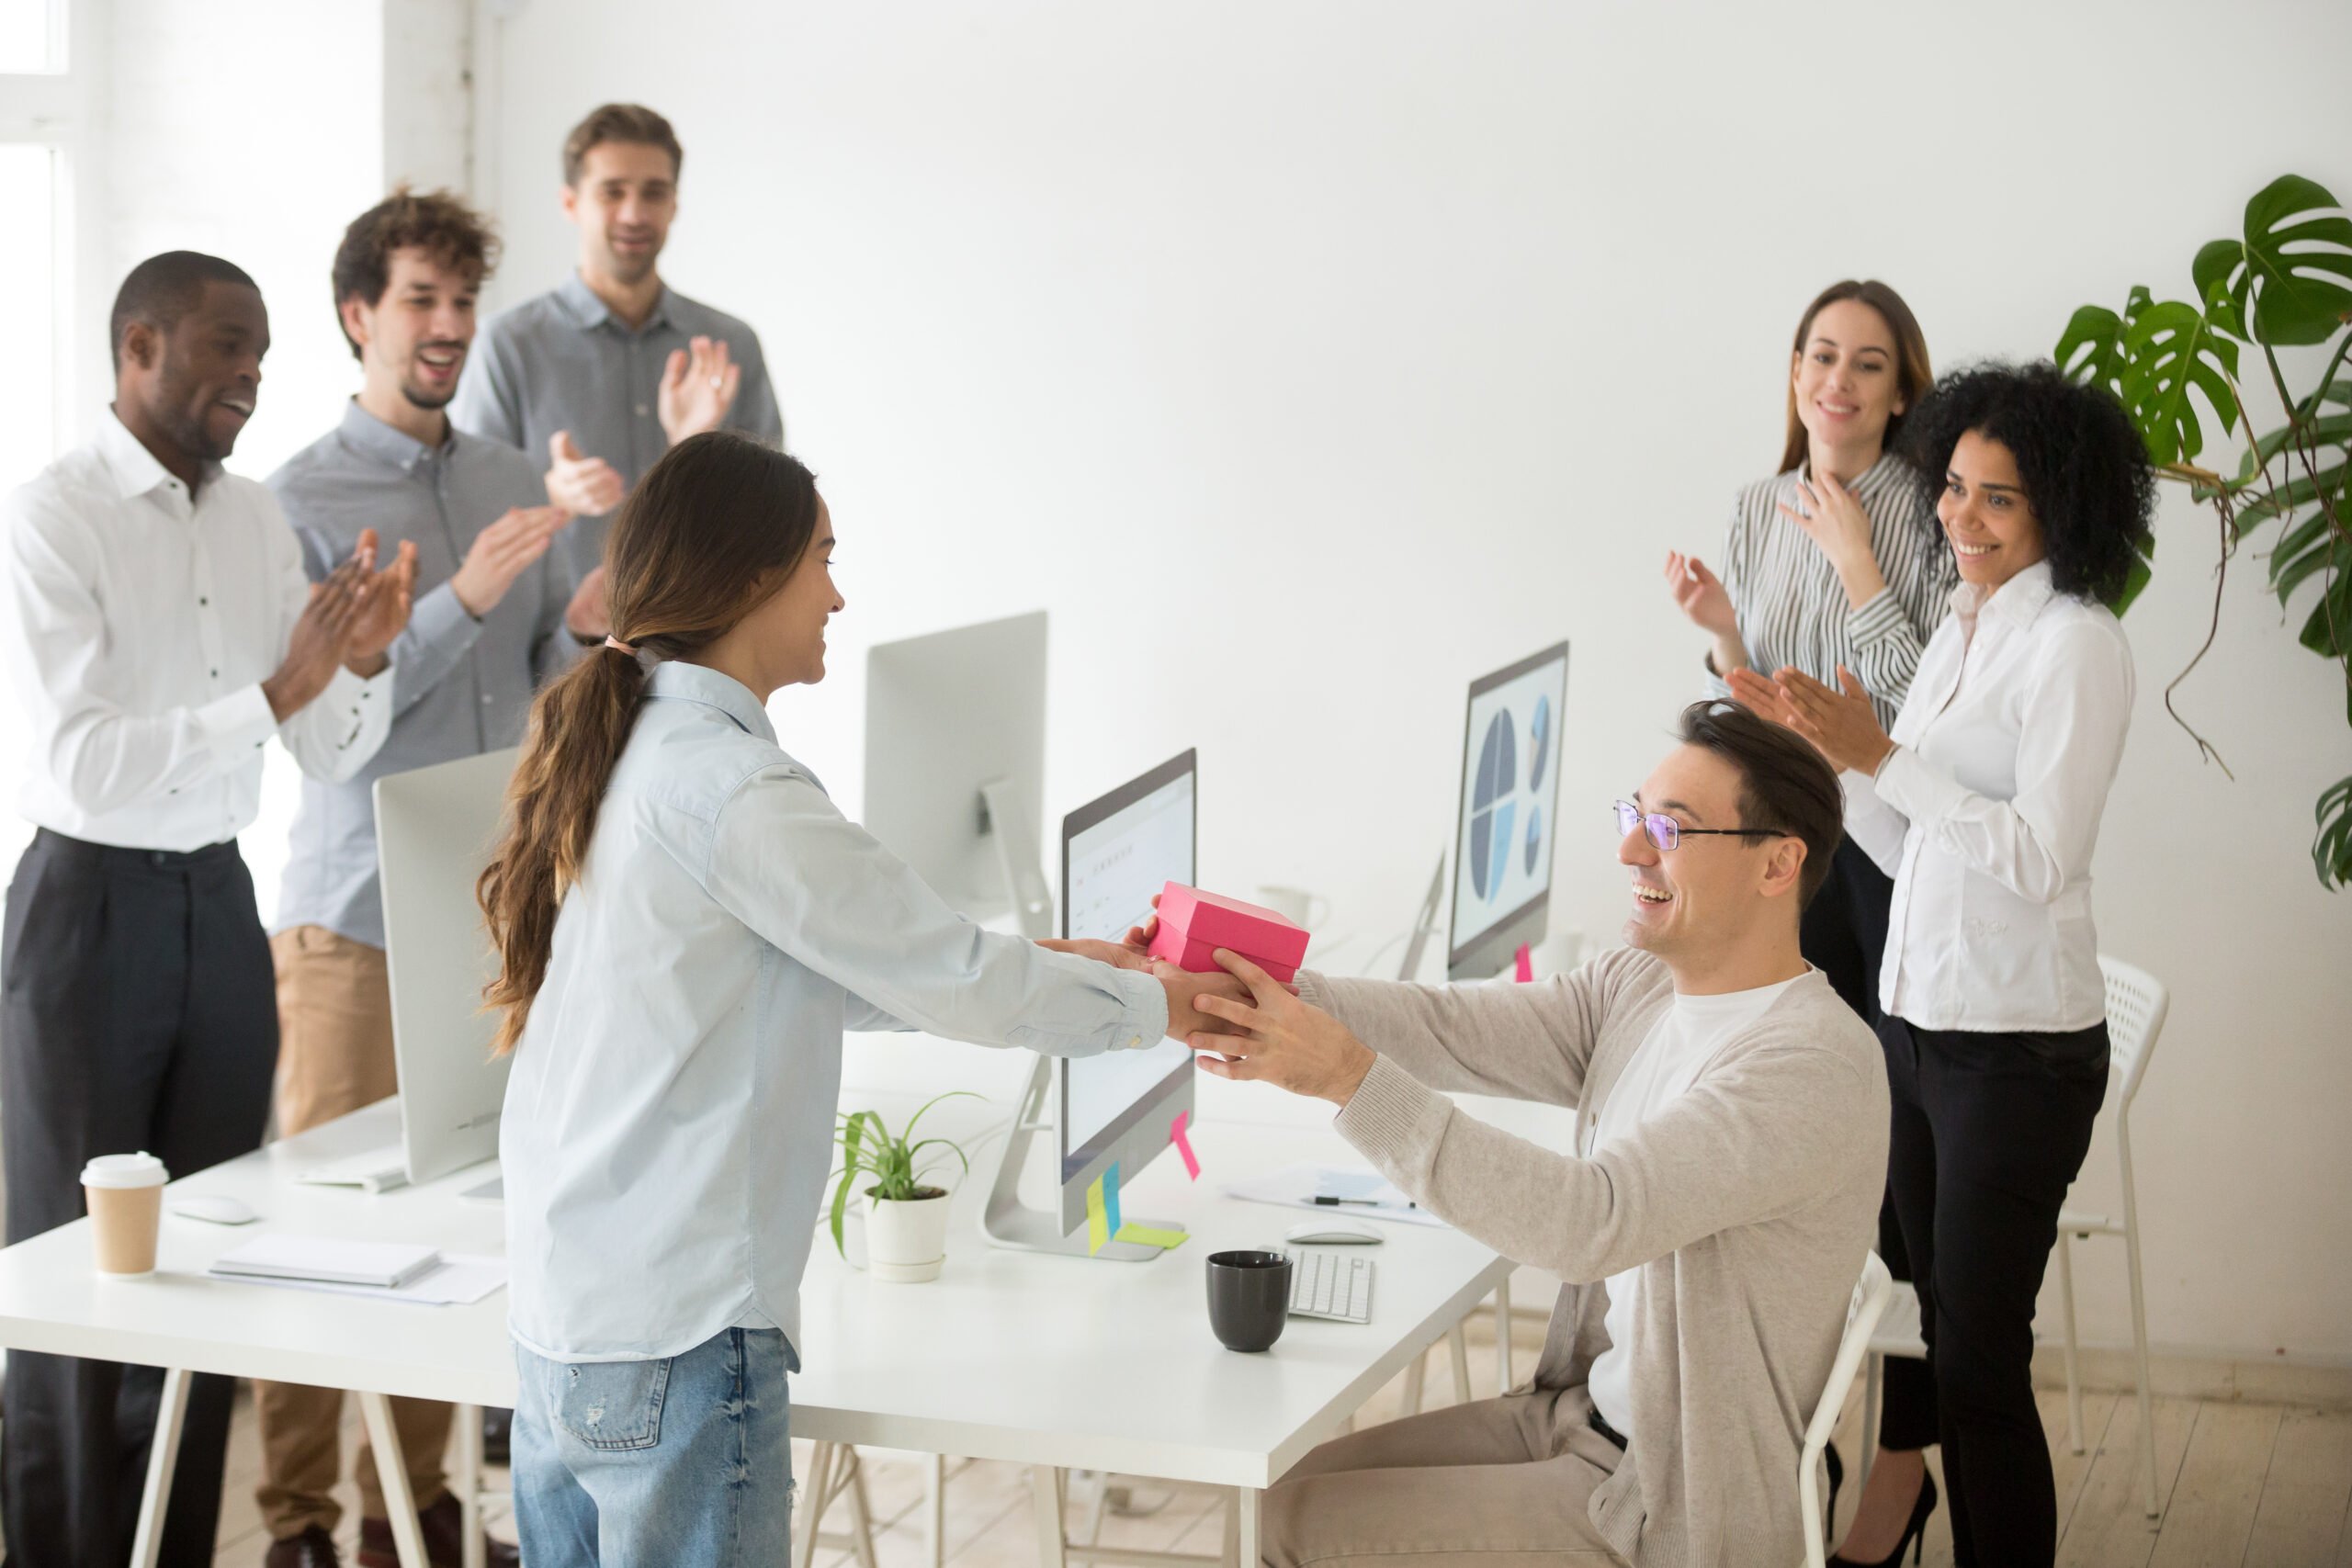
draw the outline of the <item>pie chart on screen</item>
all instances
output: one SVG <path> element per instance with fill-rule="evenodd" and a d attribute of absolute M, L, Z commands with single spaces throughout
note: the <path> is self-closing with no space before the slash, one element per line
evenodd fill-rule
<path fill-rule="evenodd" d="M 1551 745 L 1552 716 L 1548 696 L 1538 695 L 1531 724 L 1530 744 L 1532 750 L 1531 773 L 1529 786 L 1531 790 L 1539 789 L 1544 783 Z"/>
<path fill-rule="evenodd" d="M 1483 738 L 1474 787 L 1468 848 L 1473 889 L 1481 899 L 1490 900 L 1498 896 L 1513 846 L 1511 832 L 1516 811 L 1516 728 L 1508 709 L 1493 716 Z"/>

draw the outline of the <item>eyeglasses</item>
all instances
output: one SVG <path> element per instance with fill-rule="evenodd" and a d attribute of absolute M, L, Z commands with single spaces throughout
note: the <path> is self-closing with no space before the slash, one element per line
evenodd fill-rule
<path fill-rule="evenodd" d="M 1789 837 L 1783 830 L 1757 829 L 1711 829 L 1685 828 L 1669 816 L 1662 814 L 1645 814 L 1634 804 L 1620 799 L 1613 804 L 1620 839 L 1633 834 L 1637 825 L 1644 829 L 1650 843 L 1662 852 L 1677 850 L 1680 838 L 1689 836 Z"/>

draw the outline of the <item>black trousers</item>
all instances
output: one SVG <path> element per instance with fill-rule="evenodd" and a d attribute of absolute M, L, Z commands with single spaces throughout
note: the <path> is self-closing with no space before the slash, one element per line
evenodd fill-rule
<path fill-rule="evenodd" d="M 278 1043 L 272 963 L 247 872 L 232 842 L 185 854 L 101 847 L 42 830 L 22 858 L 8 894 L 0 953 L 0 1148 L 5 1148 L 6 1242 L 14 1244 L 84 1215 L 80 1169 L 92 1156 L 148 1150 L 177 1179 L 259 1147 L 266 1121 Z M 9 1568 L 102 1568 L 128 1561 L 163 1382 L 160 1369 L 14 1351 L 7 1358 L 0 1444 L 0 1509 Z M 233 1382 L 209 1374 L 194 1378 L 162 1541 L 162 1562 L 198 1568 L 212 1562 Z"/>
<path fill-rule="evenodd" d="M 1823 971 L 1840 998 L 1874 1031 L 1881 1024 L 1880 979 L 1890 919 L 1893 883 L 1854 840 L 1841 838 L 1829 874 L 1801 918 L 1802 956 Z M 1934 1387 L 1926 1363 L 1898 1357 L 1885 1362 L 1881 1440 L 1884 1449 L 1922 1449 L 1937 1440 Z M 1890 1185 L 1880 1210 L 1877 1251 L 1895 1280 L 1914 1280 Z"/>
<path fill-rule="evenodd" d="M 2053 1477 L 2030 1379 L 2034 1310 L 2065 1193 L 2081 1166 L 2104 1095 L 2109 1048 L 2107 1025 L 2069 1032 L 2008 1033 L 1924 1030 L 1890 1015 L 1878 1027 L 1889 1072 L 1892 1109 L 1890 1185 L 1918 1294 L 1934 1403 L 1928 1412 L 1901 1407 L 1890 1384 L 1886 1420 L 1916 1437 L 1924 1425 L 1940 1443 L 1956 1562 L 2024 1568 L 2053 1562 L 2056 1534 Z"/>

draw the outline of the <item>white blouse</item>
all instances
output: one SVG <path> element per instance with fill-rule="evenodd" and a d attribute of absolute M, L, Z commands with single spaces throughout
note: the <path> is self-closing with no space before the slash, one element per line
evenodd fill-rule
<path fill-rule="evenodd" d="M 1964 582 L 1951 593 L 1952 613 L 1929 641 L 1890 737 L 1897 743 L 1874 778 L 1846 773 L 1848 831 L 1895 881 L 1880 991 L 1884 1010 L 1924 1029 L 2054 1032 L 2093 1027 L 2106 1016 L 2089 871 L 2103 810 L 2122 754 L 2134 697 L 2133 658 L 2116 616 L 2104 607 L 2055 591 L 2047 561 L 2026 569 L 1992 593 Z"/>

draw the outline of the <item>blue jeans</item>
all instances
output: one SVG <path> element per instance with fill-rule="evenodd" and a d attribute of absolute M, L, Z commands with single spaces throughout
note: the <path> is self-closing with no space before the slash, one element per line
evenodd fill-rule
<path fill-rule="evenodd" d="M 780 1568 L 790 1562 L 791 1467 L 786 1374 L 799 1371 L 797 1355 L 780 1330 L 728 1329 L 685 1353 L 663 1359 L 580 1363 L 552 1361 L 516 1347 L 520 1390 L 512 1429 L 513 1479 L 522 1552 L 533 1568 Z"/>

